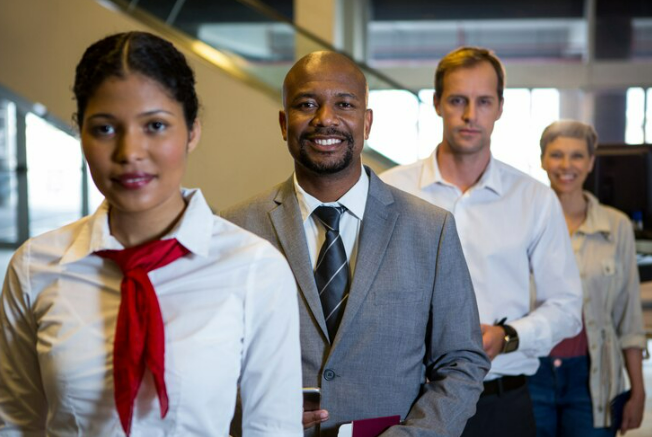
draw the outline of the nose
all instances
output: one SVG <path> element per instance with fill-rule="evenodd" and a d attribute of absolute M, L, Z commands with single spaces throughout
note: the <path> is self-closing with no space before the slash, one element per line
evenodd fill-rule
<path fill-rule="evenodd" d="M 144 142 L 144 138 L 135 132 L 129 131 L 125 131 L 117 138 L 116 145 L 113 156 L 114 161 L 120 163 L 129 163 L 143 159 L 145 150 Z"/>
<path fill-rule="evenodd" d="M 476 114 L 476 110 L 474 102 L 470 101 L 465 107 L 464 113 L 463 114 L 463 118 L 465 122 L 471 121 L 475 120 Z"/>
<path fill-rule="evenodd" d="M 567 156 L 563 156 L 560 162 L 560 164 L 561 168 L 566 169 L 570 167 L 570 158 Z"/>
<path fill-rule="evenodd" d="M 339 124 L 339 120 L 336 113 L 334 109 L 328 105 L 322 105 L 316 111 L 312 120 L 312 124 L 318 126 L 331 126 Z"/>

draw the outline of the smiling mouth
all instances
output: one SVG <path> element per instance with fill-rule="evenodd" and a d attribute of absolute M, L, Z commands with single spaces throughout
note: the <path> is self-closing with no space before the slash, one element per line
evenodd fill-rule
<path fill-rule="evenodd" d="M 574 175 L 565 174 L 563 175 L 559 175 L 558 179 L 562 181 L 563 182 L 570 182 L 576 179 L 576 176 Z"/>
<path fill-rule="evenodd" d="M 344 140 L 331 138 L 332 139 L 315 139 L 311 141 L 315 143 L 316 144 L 322 146 L 330 146 L 342 143 L 342 141 Z"/>

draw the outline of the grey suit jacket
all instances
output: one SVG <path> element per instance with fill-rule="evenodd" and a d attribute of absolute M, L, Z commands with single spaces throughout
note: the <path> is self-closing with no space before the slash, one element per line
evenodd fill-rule
<path fill-rule="evenodd" d="M 404 423 L 389 429 L 382 436 L 460 436 L 468 418 L 474 414 L 476 402 L 482 390 L 482 381 L 491 364 L 483 351 L 476 301 L 452 215 L 417 198 L 384 183 L 367 167 L 370 178 L 369 194 L 359 236 L 357 261 L 343 318 L 335 338 L 330 342 L 315 282 L 292 178 L 263 194 L 223 212 L 225 218 L 270 241 L 287 257 L 298 284 L 300 309 L 303 383 L 306 387 L 321 387 L 321 406 L 330 412 L 330 420 L 305 432 L 307 436 L 335 437 L 340 424 L 356 419 L 395 415 L 400 415 Z"/>

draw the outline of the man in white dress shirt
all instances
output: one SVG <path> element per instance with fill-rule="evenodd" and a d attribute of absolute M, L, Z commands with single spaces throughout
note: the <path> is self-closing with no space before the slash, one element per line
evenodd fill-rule
<path fill-rule="evenodd" d="M 538 366 L 537 357 L 545 355 L 562 339 L 576 334 L 581 328 L 581 286 L 562 212 L 554 193 L 536 180 L 493 158 L 490 149 L 491 133 L 503 110 L 504 68 L 493 52 L 481 48 L 463 47 L 452 52 L 442 59 L 436 70 L 434 104 L 437 114 L 444 119 L 443 139 L 431 156 L 413 164 L 395 168 L 380 176 L 384 181 L 452 212 L 455 217 L 465 256 L 469 267 L 479 308 L 484 350 L 492 360 L 492 368 L 487 376 L 476 414 L 467 424 L 463 437 L 492 435 L 523 437 L 536 435 L 525 375 L 534 374 Z M 529 292 L 532 279 L 536 292 Z"/>

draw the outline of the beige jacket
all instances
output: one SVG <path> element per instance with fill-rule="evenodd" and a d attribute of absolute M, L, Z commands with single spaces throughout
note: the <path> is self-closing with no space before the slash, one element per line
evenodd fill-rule
<path fill-rule="evenodd" d="M 622 349 L 631 348 L 645 348 L 645 334 L 643 326 L 639 279 L 632 226 L 627 216 L 616 209 L 600 204 L 594 196 L 585 191 L 588 202 L 587 219 L 571 237 L 572 245 L 581 275 L 583 288 L 583 313 L 588 339 L 591 362 L 590 377 L 590 387 L 593 409 L 594 427 L 609 427 L 611 422 L 609 402 L 625 389 L 624 364 Z"/>

